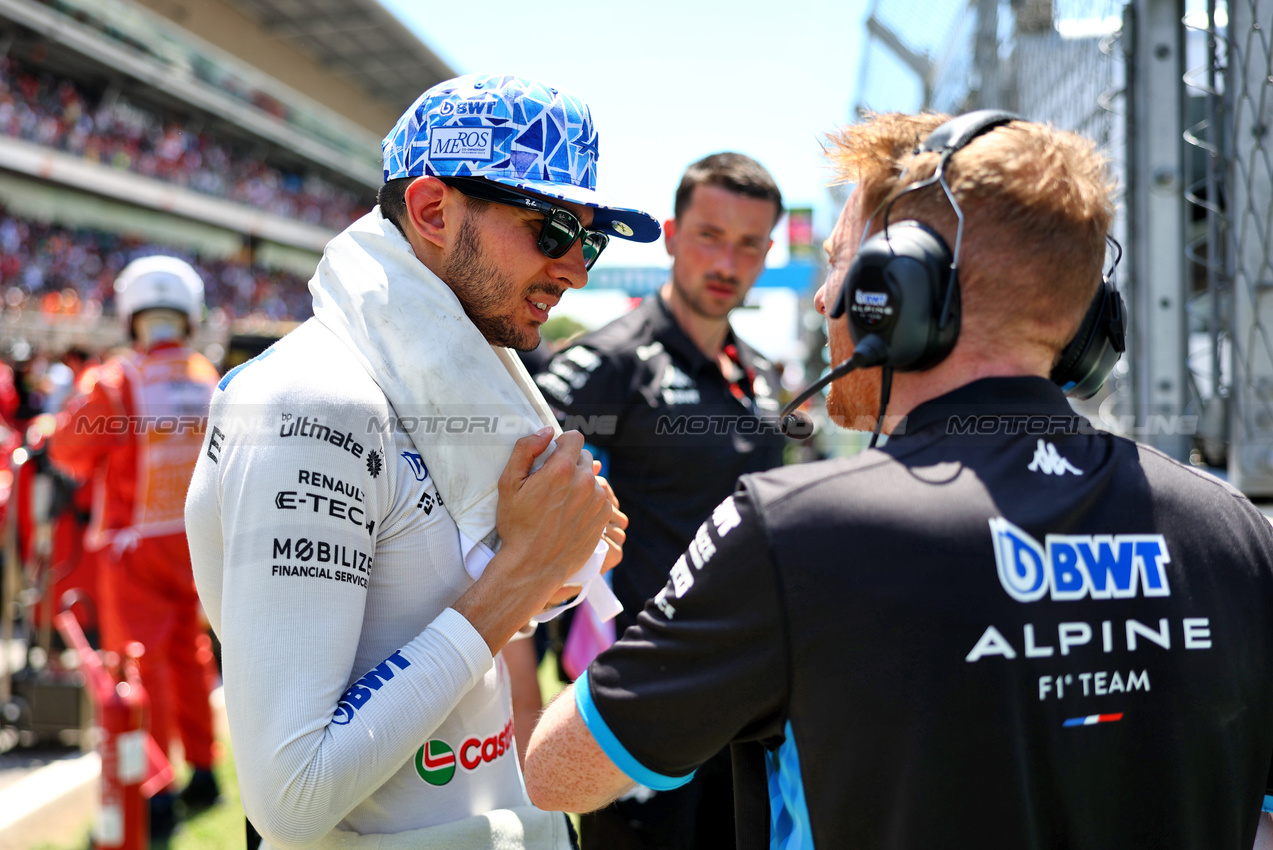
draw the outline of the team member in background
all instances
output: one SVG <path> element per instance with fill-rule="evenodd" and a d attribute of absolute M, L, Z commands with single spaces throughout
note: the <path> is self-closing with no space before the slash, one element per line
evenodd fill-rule
<path fill-rule="evenodd" d="M 906 419 L 881 451 L 750 476 L 714 511 L 637 625 L 600 657 L 542 719 L 529 748 L 526 773 L 532 799 L 545 808 L 592 810 L 633 784 L 676 786 L 726 742 L 734 746 L 741 847 L 896 848 L 962 847 L 1171 848 L 1248 847 L 1269 822 L 1261 813 L 1273 752 L 1273 529 L 1237 490 L 1128 440 L 1097 431 L 1072 412 L 1061 387 L 1093 393 L 1122 345 L 1121 299 L 1101 275 L 1113 205 L 1108 167 L 1089 141 L 1001 113 L 975 113 L 943 126 L 941 116 L 876 115 L 831 137 L 829 155 L 844 181 L 857 184 L 826 246 L 832 265 L 816 301 L 828 318 L 832 360 L 862 367 L 832 384 L 828 411 L 843 422 Z"/>
<path fill-rule="evenodd" d="M 385 181 L 377 208 L 330 242 L 311 284 L 316 315 L 259 356 L 226 375 L 213 399 L 208 437 L 190 488 L 187 517 L 199 593 L 222 641 L 227 713 L 245 811 L 267 845 L 330 847 L 566 848 L 569 821 L 530 806 L 518 764 L 504 644 L 547 605 L 581 592 L 564 584 L 622 528 L 577 432 L 560 436 L 556 451 L 531 475 L 532 461 L 550 445 L 552 415 L 514 352 L 539 345 L 539 327 L 566 291 L 585 286 L 588 270 L 612 235 L 653 242 L 659 224 L 644 213 L 608 205 L 595 191 L 598 137 L 586 103 L 558 89 L 513 76 L 472 76 L 446 81 L 422 94 L 383 141 Z M 484 511 L 503 544 L 493 556 L 474 518 Z"/>
<path fill-rule="evenodd" d="M 673 261 L 669 281 L 634 311 L 587 335 L 558 355 L 536 380 L 567 428 L 580 427 L 600 459 L 630 522 L 623 567 L 612 574 L 614 590 L 625 610 L 615 621 L 617 634 L 633 622 L 645 603 L 666 583 L 669 569 L 716 504 L 732 492 L 739 475 L 781 465 L 784 439 L 776 426 L 778 374 L 775 368 L 735 335 L 728 320 L 763 271 L 773 229 L 783 212 L 781 194 L 771 175 L 757 161 L 737 153 L 716 153 L 690 165 L 675 194 L 674 217 L 664 223 L 665 245 Z M 725 751 L 702 768 L 692 783 L 664 794 L 642 787 L 581 821 L 581 839 L 585 850 L 621 850 L 625 848 L 713 848 L 729 842 L 734 823 L 729 753 Z M 583 629 L 588 623 L 578 618 L 570 628 Z"/>
<path fill-rule="evenodd" d="M 97 559 L 97 599 L 102 647 L 120 653 L 129 641 L 140 641 L 146 648 L 139 668 L 151 702 L 151 734 L 166 754 L 177 735 L 195 774 L 180 796 L 190 811 L 213 805 L 219 793 L 212 771 L 214 741 L 209 694 L 215 675 L 209 638 L 204 628 L 190 563 L 183 514 L 186 492 L 203 436 L 209 399 L 219 377 L 208 359 L 186 346 L 204 311 L 203 282 L 194 269 L 177 257 L 153 256 L 133 261 L 122 270 L 115 283 L 117 313 L 127 324 L 135 348 L 96 369 L 60 415 L 47 447 L 50 459 L 80 481 L 91 481 L 94 499 L 82 557 Z M 156 837 L 170 833 L 175 823 L 172 794 L 162 792 L 151 799 L 151 831 Z"/>

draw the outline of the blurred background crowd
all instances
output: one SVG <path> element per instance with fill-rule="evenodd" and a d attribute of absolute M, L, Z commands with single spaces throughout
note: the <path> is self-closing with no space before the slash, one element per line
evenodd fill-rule
<path fill-rule="evenodd" d="M 136 236 L 88 229 L 72 229 L 49 223 L 15 217 L 0 207 L 0 289 L 5 313 L 37 312 L 48 318 L 111 315 L 113 303 L 112 281 L 131 259 L 160 252 L 160 247 Z M 163 253 L 180 256 L 195 266 L 205 281 L 207 302 L 212 320 L 252 317 L 265 320 L 302 320 L 311 314 L 311 305 L 305 278 L 281 269 L 272 269 L 229 259 L 204 258 L 171 246 L 163 246 Z"/>
<path fill-rule="evenodd" d="M 260 161 L 247 148 L 217 141 L 195 128 L 134 105 L 115 89 L 92 93 L 76 82 L 26 64 L 11 57 L 0 57 L 0 132 L 119 169 L 127 170 L 195 191 L 240 202 L 273 214 L 338 230 L 370 210 L 351 191 L 336 187 L 314 174 L 283 172 Z"/>

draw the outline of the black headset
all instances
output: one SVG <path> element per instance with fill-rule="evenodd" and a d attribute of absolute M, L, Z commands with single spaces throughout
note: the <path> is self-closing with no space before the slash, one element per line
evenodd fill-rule
<path fill-rule="evenodd" d="M 916 149 L 914 153 L 939 152 L 941 157 L 933 175 L 906 188 L 884 208 L 882 231 L 864 240 L 851 264 L 837 298 L 828 313 L 830 320 L 845 316 L 856 353 L 794 399 L 782 413 L 782 428 L 790 436 L 804 437 L 812 433 L 812 421 L 795 409 L 818 388 L 854 369 L 875 366 L 884 367 L 880 410 L 872 445 L 880 433 L 894 371 L 920 371 L 934 367 L 950 354 L 957 340 L 960 326 L 959 260 L 964 222 L 963 212 L 944 178 L 951 156 L 979 136 L 1012 121 L 1025 120 L 1014 114 L 995 110 L 982 110 L 955 117 L 936 128 Z M 1107 236 L 1116 253 L 1074 338 L 1066 345 L 1050 376 L 1071 398 L 1087 399 L 1097 392 L 1125 350 L 1126 310 L 1113 275 L 1121 258 L 1121 246 Z M 954 253 L 937 232 L 917 221 L 889 222 L 888 214 L 898 197 L 937 184 L 943 189 L 957 217 Z"/>

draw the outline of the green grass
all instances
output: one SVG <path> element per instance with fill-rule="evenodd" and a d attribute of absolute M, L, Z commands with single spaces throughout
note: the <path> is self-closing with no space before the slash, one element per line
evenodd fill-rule
<path fill-rule="evenodd" d="M 546 653 L 539 666 L 537 673 L 543 702 L 546 705 L 567 685 L 558 678 L 557 664 L 555 655 L 550 648 Z"/>
<path fill-rule="evenodd" d="M 245 818 L 240 800 L 237 778 L 234 768 L 232 751 L 228 739 L 223 742 L 224 751 L 214 771 L 221 791 L 221 803 L 184 822 L 168 846 L 172 850 L 220 850 L 245 846 Z M 162 850 L 160 846 L 152 845 L 152 850 Z M 188 776 L 182 776 L 183 787 Z"/>
<path fill-rule="evenodd" d="M 245 846 L 244 814 L 240 802 L 238 785 L 228 741 L 223 741 L 224 753 L 214 769 L 221 792 L 221 801 L 215 806 L 185 821 L 169 842 L 155 842 L 151 844 L 152 850 L 232 850 Z M 65 845 L 44 843 L 38 845 L 31 850 L 84 850 L 91 847 L 91 823 L 85 825 L 81 840 Z M 189 769 L 184 765 L 178 768 L 178 787 L 183 787 L 189 778 Z"/>

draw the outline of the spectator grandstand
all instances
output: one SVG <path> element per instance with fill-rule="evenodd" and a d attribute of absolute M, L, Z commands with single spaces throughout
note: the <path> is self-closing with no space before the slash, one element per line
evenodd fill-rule
<path fill-rule="evenodd" d="M 9 56 L 0 57 L 0 132 L 117 168 L 128 170 L 203 193 L 230 199 L 284 217 L 339 230 L 369 210 L 373 202 L 368 191 L 361 198 L 352 191 L 337 187 L 315 174 L 280 171 L 254 158 L 245 147 L 219 142 L 180 122 L 132 104 L 124 95 L 89 91 L 83 85 Z"/>
<path fill-rule="evenodd" d="M 268 0 L 3 0 L 0 13 L 0 318 L 6 340 L 24 337 L 39 347 L 107 344 L 115 329 L 112 280 L 135 257 L 158 253 L 178 255 L 195 265 L 206 281 L 210 345 L 237 323 L 303 321 L 311 310 L 306 282 L 327 239 L 372 208 L 380 176 L 378 138 L 422 87 L 454 73 L 374 0 L 334 0 L 320 16 Z M 356 33 L 292 38 L 302 27 L 335 32 L 353 17 L 360 22 Z"/>
<path fill-rule="evenodd" d="M 65 228 L 57 225 L 14 217 L 0 209 L 0 290 L 4 296 L 4 312 L 39 311 L 47 316 L 111 314 L 114 306 L 112 284 L 119 271 L 134 258 L 160 252 L 182 257 L 195 266 L 205 281 L 208 309 L 220 309 L 227 319 L 252 318 L 275 320 L 302 320 L 312 313 L 305 279 L 290 272 L 221 259 L 202 258 L 188 251 L 151 244 L 137 238 L 104 231 Z"/>

